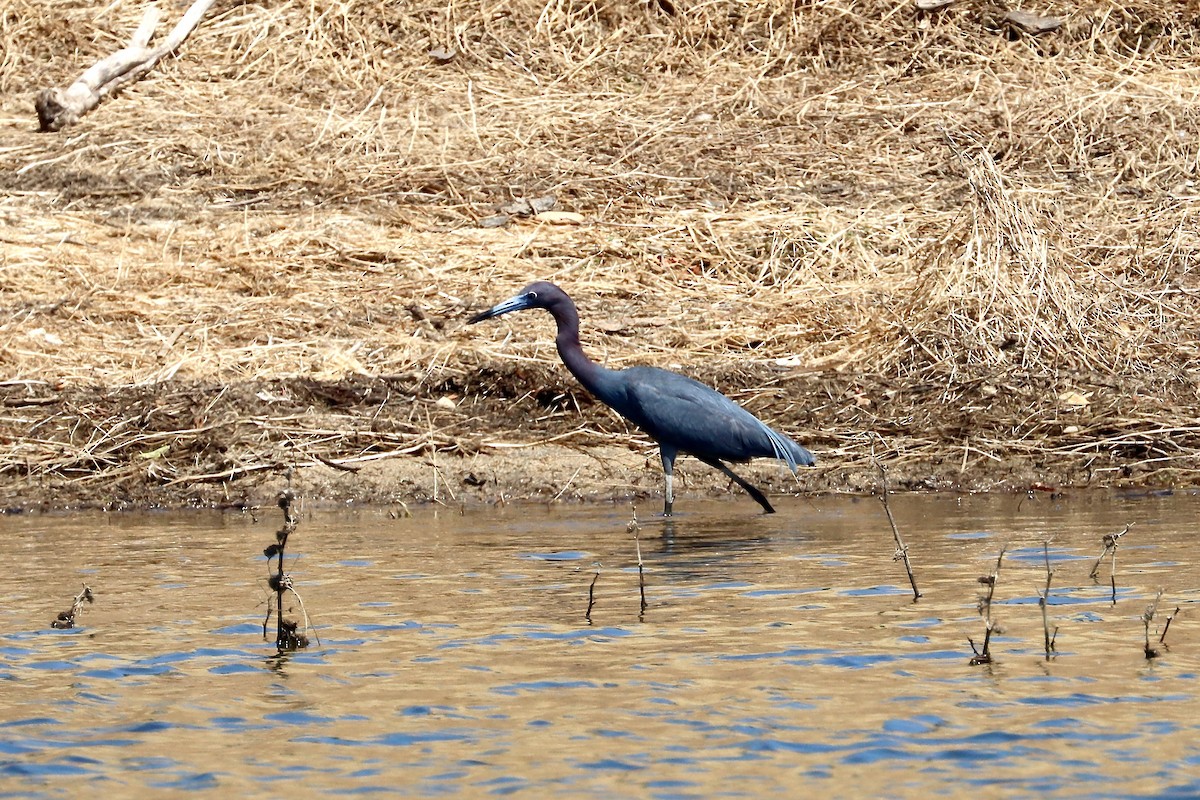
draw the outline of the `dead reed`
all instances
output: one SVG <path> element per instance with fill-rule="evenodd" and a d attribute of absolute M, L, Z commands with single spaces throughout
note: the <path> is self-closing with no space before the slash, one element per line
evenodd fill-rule
<path fill-rule="evenodd" d="M 1049 542 L 1043 541 L 1044 562 L 1046 573 L 1046 580 L 1044 588 L 1038 591 L 1039 605 L 1041 612 L 1043 629 L 1045 658 L 1048 662 L 1052 658 L 1052 654 L 1055 649 L 1058 630 L 1057 625 L 1051 632 L 1048 613 L 1049 600 L 1054 571 L 1051 567 L 1048 550 Z"/>
<path fill-rule="evenodd" d="M 974 654 L 970 661 L 970 665 L 977 665 L 994 663 L 990 647 L 993 632 L 997 629 L 997 623 L 992 614 L 992 607 L 996 586 L 1004 556 L 1007 548 L 1002 547 L 996 560 L 995 566 L 989 574 L 978 578 L 978 582 L 986 587 L 986 591 L 979 599 L 977 606 L 979 612 L 985 623 L 985 634 L 981 647 L 977 648 L 974 640 L 968 637 L 968 641 Z"/>
<path fill-rule="evenodd" d="M 309 620 L 300 594 L 296 591 L 292 577 L 284 571 L 285 551 L 290 535 L 295 532 L 299 522 L 298 517 L 293 512 L 293 504 L 297 498 L 290 487 L 279 494 L 277 502 L 284 516 L 283 526 L 275 533 L 276 542 L 263 550 L 269 565 L 272 559 L 277 559 L 277 569 L 269 575 L 268 584 L 274 595 L 268 600 L 267 613 L 263 623 L 263 634 L 265 639 L 272 613 L 276 620 L 275 646 L 281 652 L 297 650 L 309 646 Z M 295 597 L 303 618 L 303 631 L 298 620 L 286 618 L 284 614 L 284 598 L 289 592 Z"/>
<path fill-rule="evenodd" d="M 1117 601 L 1117 590 L 1115 580 L 1117 551 L 1121 537 L 1129 533 L 1133 523 L 1129 523 L 1120 532 L 1105 534 L 1102 538 L 1103 548 L 1102 552 L 1097 558 L 1088 576 L 1093 580 L 1098 580 L 1100 567 L 1105 557 L 1110 557 L 1110 571 L 1111 601 L 1114 606 Z"/>
<path fill-rule="evenodd" d="M 1174 619 L 1181 613 L 1181 606 L 1176 606 L 1173 612 L 1168 617 L 1158 638 L 1159 643 L 1166 647 L 1166 636 Z"/>
<path fill-rule="evenodd" d="M 879 497 L 890 525 L 896 549 L 892 557 L 892 561 L 902 561 L 913 592 L 914 603 L 921 598 L 921 594 L 917 586 L 908 551 L 908 547 L 903 541 L 891 510 L 888 497 L 887 474 L 887 469 L 881 462 L 875 461 L 880 476 Z"/>
<path fill-rule="evenodd" d="M 1144 652 L 1145 656 L 1148 660 L 1156 658 L 1161 654 L 1158 648 L 1152 646 L 1151 641 L 1150 626 L 1157 612 L 1158 605 L 1161 600 L 1163 592 L 1159 589 L 1154 599 L 1146 608 L 1142 616 L 1142 620 L 1144 625 Z M 1163 635 L 1159 640 L 1161 644 L 1165 636 L 1165 632 L 1166 628 L 1164 627 Z"/>
<path fill-rule="evenodd" d="M 91 604 L 95 603 L 95 597 L 90 587 L 85 585 L 81 591 L 73 599 L 71 607 L 65 611 L 59 612 L 51 623 L 51 627 L 57 629 L 70 629 L 75 627 L 77 618 L 84 608 L 84 603 Z"/>
<path fill-rule="evenodd" d="M 592 625 L 592 619 L 591 615 L 595 602 L 595 587 L 600 577 L 600 571 L 597 569 L 594 573 L 588 589 L 588 602 L 584 617 L 588 624 Z"/>
<path fill-rule="evenodd" d="M 631 503 L 631 518 L 627 525 L 627 531 L 634 536 L 639 582 L 639 620 L 643 619 L 644 614 L 648 607 L 645 591 L 644 565 L 640 545 L 640 534 L 641 528 L 636 515 L 636 506 Z M 667 521 L 668 526 L 671 521 Z"/>

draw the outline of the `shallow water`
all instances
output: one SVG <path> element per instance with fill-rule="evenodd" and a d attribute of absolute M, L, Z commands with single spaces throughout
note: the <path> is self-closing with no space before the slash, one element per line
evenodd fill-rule
<path fill-rule="evenodd" d="M 289 548 L 291 572 L 321 644 L 280 658 L 262 637 L 267 567 L 260 550 L 272 541 L 278 518 L 209 513 L 7 517 L 0 526 L 0 796 L 65 797 L 89 790 L 110 798 L 229 791 L 240 797 L 327 794 L 704 797 L 901 796 L 1193 797 L 1200 794 L 1200 712 L 1194 608 L 1200 576 L 1190 545 L 1200 496 L 1039 497 L 893 497 L 892 508 L 909 544 L 923 597 L 915 604 L 878 500 L 837 497 L 779 499 L 775 516 L 764 516 L 744 497 L 725 502 L 680 501 L 682 514 L 667 522 L 641 509 L 647 607 L 641 614 L 628 507 L 573 506 L 419 510 L 414 518 L 392 519 L 386 510 L 305 514 Z M 981 644 L 980 582 L 1005 544 L 1008 548 L 995 593 L 994 664 L 971 666 L 969 637 Z M 1160 588 L 1165 590 L 1153 631 L 1180 605 L 1160 658 L 1145 658 L 1142 613 Z M 1048 537 L 1054 570 L 1050 611 L 1058 652 L 1047 661 L 1037 591 L 1045 582 L 1043 543 Z M 1106 561 L 1096 582 L 1088 577 L 1104 535 L 1136 523 L 1117 551 L 1115 606 Z M 85 582 L 98 596 L 73 631 L 53 631 L 48 624 Z M 587 622 L 588 588 L 596 572 L 595 603 Z"/>

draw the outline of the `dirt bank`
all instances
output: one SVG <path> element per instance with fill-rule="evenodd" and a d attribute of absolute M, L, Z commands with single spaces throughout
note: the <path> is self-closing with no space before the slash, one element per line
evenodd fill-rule
<path fill-rule="evenodd" d="M 1199 482 L 1200 236 L 1192 218 L 1200 101 L 1195 4 L 1096 3 L 1073 6 L 1052 31 L 1032 37 L 977 3 L 954 3 L 932 14 L 897 3 L 529 3 L 219 2 L 176 57 L 59 134 L 37 134 L 32 100 L 40 87 L 65 84 L 130 35 L 143 6 L 62 1 L 0 10 L 0 499 L 8 508 L 257 503 L 290 471 L 312 498 L 372 502 L 643 497 L 661 490 L 652 446 L 580 392 L 556 362 L 546 315 L 527 314 L 467 329 L 464 319 L 536 278 L 555 279 L 579 301 L 587 350 L 611 366 L 645 363 L 677 368 L 716 385 L 817 452 L 821 464 L 797 479 L 768 463 L 747 470 L 770 491 L 869 491 L 878 484 L 871 454 L 890 466 L 893 488 L 974 490 Z M 701 465 L 684 462 L 683 492 L 724 492 L 727 481 Z M 552 197 L 553 214 L 522 216 L 512 201 Z"/>
<path fill-rule="evenodd" d="M 659 495 L 661 476 L 655 445 L 589 398 L 555 367 L 504 368 L 475 369 L 465 378 L 428 386 L 413 378 L 294 379 L 217 385 L 194 383 L 108 389 L 58 389 L 35 383 L 5 386 L 2 437 L 7 446 L 0 497 L 7 508 L 100 506 L 122 508 L 186 505 L 256 505 L 290 479 L 312 500 L 376 503 L 503 502 L 516 499 L 625 501 Z M 762 461 L 743 471 L 770 492 L 876 491 L 880 480 L 871 456 L 888 465 L 892 490 L 1023 491 L 1122 485 L 1192 485 L 1196 473 L 1162 465 L 1162 460 L 1195 445 L 1195 432 L 1160 430 L 1145 411 L 1185 400 L 1196 388 L 1180 386 L 1182 397 L 1164 395 L 1162 386 L 1054 380 L 1018 372 L 959 389 L 834 374 L 790 375 L 764 371 L 701 375 L 737 397 L 739 384 L 757 387 L 744 402 L 814 448 L 820 464 L 793 479 L 784 467 Z M 678 484 L 683 495 L 727 492 L 728 480 L 701 464 L 685 459 Z M 1087 406 L 1063 408 L 1063 386 L 1091 397 Z"/>

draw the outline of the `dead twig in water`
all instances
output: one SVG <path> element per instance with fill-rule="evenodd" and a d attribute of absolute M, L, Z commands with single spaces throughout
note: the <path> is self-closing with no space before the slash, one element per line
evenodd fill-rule
<path fill-rule="evenodd" d="M 1144 627 L 1144 652 L 1146 659 L 1150 660 L 1160 656 L 1160 651 L 1151 645 L 1150 636 L 1150 626 L 1157 611 L 1157 607 L 1163 594 L 1163 590 L 1159 589 L 1153 602 L 1148 605 L 1142 616 Z"/>
<path fill-rule="evenodd" d="M 1174 611 L 1167 619 L 1158 641 L 1166 648 L 1165 637 L 1174 619 L 1178 616 L 1181 611 L 1181 607 L 1177 606 Z"/>
<path fill-rule="evenodd" d="M 1052 580 L 1054 573 L 1050 565 L 1048 550 L 1048 541 L 1044 541 L 1044 554 L 1046 573 L 1046 581 L 1044 589 L 1038 592 L 1043 624 L 1045 657 L 1049 661 L 1052 657 L 1052 653 L 1055 649 L 1055 645 L 1058 627 L 1054 627 L 1053 634 L 1050 630 L 1048 618 L 1048 601 Z"/>
<path fill-rule="evenodd" d="M 1102 540 L 1104 548 L 1102 552 L 1091 569 L 1090 576 L 1093 580 L 1098 580 L 1099 570 L 1101 563 L 1106 556 L 1111 554 L 1110 577 L 1111 592 L 1111 601 L 1114 606 L 1117 600 L 1117 592 L 1115 582 L 1116 556 L 1119 539 L 1129 532 L 1133 523 L 1129 523 L 1119 532 L 1112 534 L 1105 534 Z"/>
<path fill-rule="evenodd" d="M 893 556 L 893 561 L 902 560 L 912 589 L 914 602 L 922 596 L 918 589 L 908 552 L 907 546 L 902 539 L 890 508 L 887 481 L 887 468 L 873 456 L 872 452 L 872 460 L 880 474 L 880 499 L 891 527 L 896 546 L 896 550 Z"/>
<path fill-rule="evenodd" d="M 635 537 L 635 543 L 639 580 L 640 603 L 639 620 L 647 609 L 647 603 L 645 595 L 644 568 L 644 564 L 640 548 L 640 527 L 636 515 L 636 506 L 631 504 L 632 517 L 627 526 L 627 530 Z"/>
<path fill-rule="evenodd" d="M 980 577 L 978 582 L 987 586 L 987 593 L 979 599 L 979 611 L 985 622 L 985 635 L 981 650 L 977 649 L 973 640 L 968 636 L 968 641 L 974 654 L 969 664 L 974 665 L 993 663 L 993 658 L 990 652 L 990 642 L 993 632 L 998 628 L 992 615 L 992 602 L 1006 547 L 1000 549 L 994 569 L 989 575 Z"/>
<path fill-rule="evenodd" d="M 277 502 L 284 514 L 284 524 L 276 533 L 276 543 L 266 547 L 264 554 L 269 560 L 278 556 L 278 569 L 268 578 L 268 586 L 275 592 L 274 607 L 269 603 L 263 626 L 264 639 L 273 609 L 277 620 L 276 646 L 280 651 L 300 649 L 309 646 L 307 633 L 309 626 L 308 616 L 301 597 L 295 590 L 291 576 L 284 572 L 285 549 L 289 536 L 298 528 L 298 518 L 291 512 L 296 495 L 290 487 L 279 493 Z M 285 618 L 283 612 L 284 594 L 289 591 L 296 597 L 304 620 L 304 632 L 299 631 L 299 623 Z"/>
<path fill-rule="evenodd" d="M 91 604 L 95 602 L 95 598 L 91 588 L 84 584 L 82 591 L 74 597 L 71 608 L 58 614 L 55 620 L 51 622 L 51 627 L 57 629 L 69 629 L 75 626 L 76 618 L 82 610 L 85 602 Z"/>
<path fill-rule="evenodd" d="M 592 624 L 591 613 L 594 606 L 594 588 L 600 576 L 600 571 L 597 569 L 589 586 L 588 597 L 588 604 L 585 614 L 585 618 L 589 625 Z"/>

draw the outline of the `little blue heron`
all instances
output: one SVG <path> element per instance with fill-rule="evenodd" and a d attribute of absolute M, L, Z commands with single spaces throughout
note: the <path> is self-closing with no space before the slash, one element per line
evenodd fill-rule
<path fill-rule="evenodd" d="M 515 311 L 538 308 L 549 310 L 557 325 L 556 348 L 565 366 L 590 393 L 638 427 L 658 443 L 665 477 L 664 516 L 671 516 L 673 507 L 673 466 L 678 453 L 690 454 L 729 477 L 748 492 L 767 513 L 774 513 L 773 507 L 758 489 L 733 472 L 723 461 L 746 462 L 755 457 L 771 457 L 785 461 L 794 474 L 799 465 L 811 466 L 816 462 L 811 452 L 774 430 L 721 393 L 691 378 L 663 369 L 642 366 L 616 370 L 608 369 L 588 359 L 580 344 L 578 311 L 573 301 L 560 287 L 548 282 L 534 282 L 514 296 L 467 320 L 470 325 Z"/>

